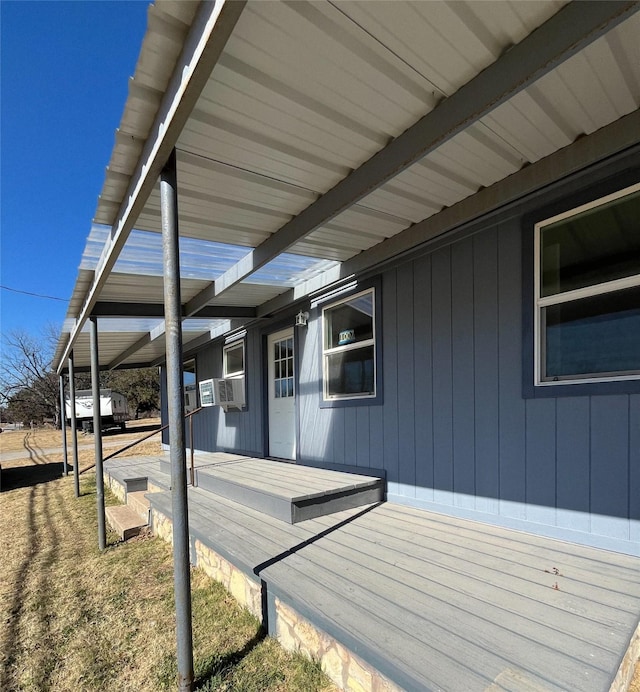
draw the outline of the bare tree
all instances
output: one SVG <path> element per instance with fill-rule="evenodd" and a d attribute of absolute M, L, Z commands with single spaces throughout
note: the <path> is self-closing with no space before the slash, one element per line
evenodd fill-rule
<path fill-rule="evenodd" d="M 23 330 L 15 330 L 4 335 L 2 339 L 2 357 L 0 363 L 0 405 L 5 406 L 16 416 L 24 420 L 33 420 L 42 421 L 47 418 L 53 419 L 57 425 L 60 419 L 59 380 L 51 366 L 57 340 L 58 331 L 53 325 L 49 325 L 41 337 L 37 338 Z"/>

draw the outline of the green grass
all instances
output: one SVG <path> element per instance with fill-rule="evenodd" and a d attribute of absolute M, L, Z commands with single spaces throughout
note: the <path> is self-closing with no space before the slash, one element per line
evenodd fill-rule
<path fill-rule="evenodd" d="M 0 622 L 0 689 L 6 692 L 21 690 L 174 690 L 176 685 L 175 634 L 172 557 L 169 545 L 153 537 L 121 543 L 110 533 L 108 548 L 101 554 L 97 546 L 95 475 L 81 476 L 81 498 L 73 498 L 73 477 L 52 479 L 29 486 L 29 468 L 24 467 L 24 480 L 13 479 L 13 488 L 2 491 L 0 518 L 0 608 L 5 615 Z M 264 636 L 257 620 L 218 585 L 198 569 L 192 571 L 192 597 L 195 676 L 199 690 L 302 690 L 307 691 L 333 689 L 318 665 L 300 656 L 287 653 L 273 640 Z M 108 492 L 107 503 L 116 501 Z"/>

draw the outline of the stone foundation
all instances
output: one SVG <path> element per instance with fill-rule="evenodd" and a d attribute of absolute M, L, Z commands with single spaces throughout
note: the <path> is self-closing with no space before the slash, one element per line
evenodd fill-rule
<path fill-rule="evenodd" d="M 172 522 L 163 514 L 156 511 L 155 509 L 151 508 L 150 517 L 150 524 L 153 534 L 173 546 Z"/>
<path fill-rule="evenodd" d="M 316 627 L 279 599 L 276 598 L 277 621 L 276 626 L 277 637 L 284 649 L 291 651 L 298 651 L 315 660 L 320 662 L 323 670 L 340 689 L 358 692 L 395 692 L 401 689 L 333 638 Z"/>
<path fill-rule="evenodd" d="M 223 585 L 240 604 L 248 609 L 252 614 L 260 619 L 262 618 L 261 595 L 261 589 L 260 584 L 198 540 L 195 541 L 196 563 L 206 574 Z"/>
<path fill-rule="evenodd" d="M 330 636 L 315 626 L 277 597 L 275 601 L 276 611 L 275 633 L 281 645 L 288 651 L 299 652 L 320 663 L 324 672 L 340 689 L 355 692 L 399 692 L 401 689 Z M 239 603 L 257 617 L 262 620 L 261 584 L 197 539 L 194 545 L 197 565 L 210 577 L 223 585 Z M 151 524 L 154 534 L 172 544 L 172 524 L 168 517 L 151 508 Z"/>
<path fill-rule="evenodd" d="M 124 504 L 126 504 L 126 488 L 121 483 L 110 476 L 105 474 L 104 476 L 104 480 L 106 484 L 116 497 Z"/>
<path fill-rule="evenodd" d="M 636 666 L 640 661 L 640 623 L 634 633 L 631 639 L 630 644 L 610 688 L 610 692 L 626 692 L 629 688 L 634 675 Z"/>

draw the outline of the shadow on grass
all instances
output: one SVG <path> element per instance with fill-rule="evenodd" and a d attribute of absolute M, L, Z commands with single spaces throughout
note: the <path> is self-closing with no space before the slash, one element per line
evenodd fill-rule
<path fill-rule="evenodd" d="M 211 683 L 222 678 L 234 668 L 266 638 L 266 631 L 260 626 L 253 637 L 248 641 L 242 649 L 224 655 L 218 654 L 213 655 L 197 666 L 196 677 L 194 683 L 194 690 L 205 690 L 210 689 Z"/>
<path fill-rule="evenodd" d="M 51 463 L 39 463 L 34 465 L 6 468 L 2 469 L 2 492 L 6 491 L 33 486 L 51 481 L 61 477 L 63 472 L 63 462 L 53 462 Z"/>
<path fill-rule="evenodd" d="M 102 431 L 102 437 L 118 436 L 123 434 L 140 433 L 149 433 L 160 429 L 160 424 L 149 424 L 145 425 L 128 427 L 124 430 L 117 428 L 112 428 Z"/>

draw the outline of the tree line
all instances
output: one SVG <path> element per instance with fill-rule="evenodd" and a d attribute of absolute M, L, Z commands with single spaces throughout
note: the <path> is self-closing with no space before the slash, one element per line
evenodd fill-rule
<path fill-rule="evenodd" d="M 25 331 L 16 330 L 2 336 L 2 356 L 0 360 L 0 412 L 2 422 L 43 424 L 48 421 L 59 427 L 61 419 L 59 378 L 52 367 L 59 331 L 54 325 L 48 325 L 41 336 L 34 336 Z M 136 369 L 107 371 L 100 372 L 100 387 L 120 392 L 127 398 L 132 416 L 136 418 L 159 409 L 160 389 L 159 373 L 157 367 Z M 75 378 L 76 391 L 91 388 L 91 376 L 86 373 L 78 373 Z M 65 398 L 68 398 L 68 382 L 65 376 Z"/>

